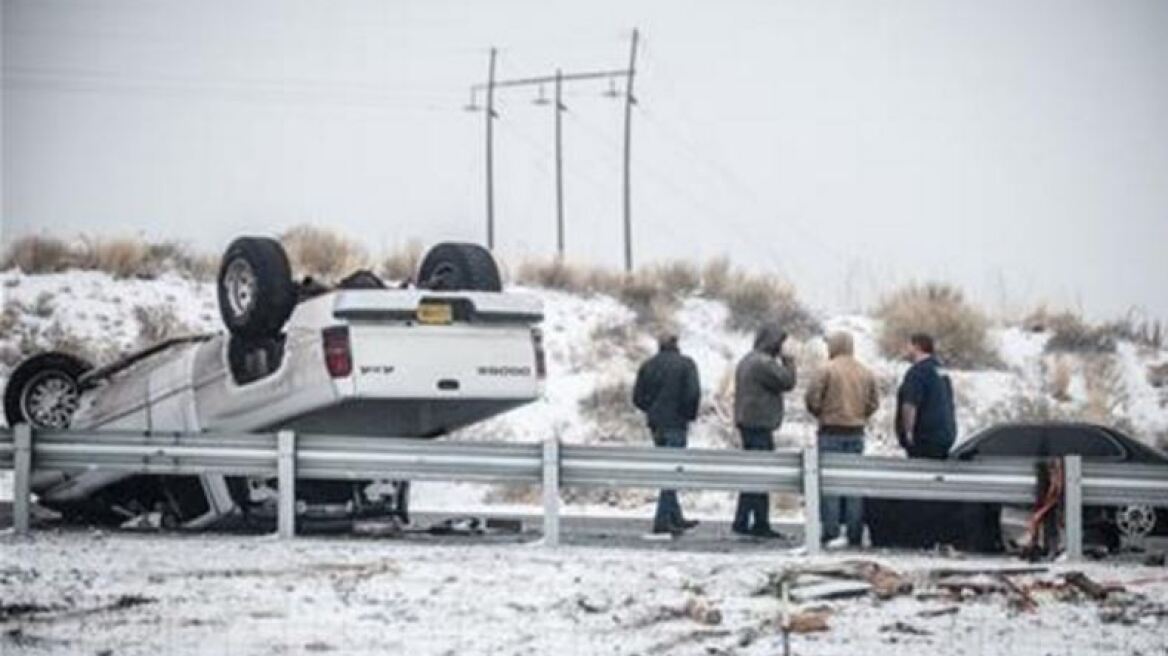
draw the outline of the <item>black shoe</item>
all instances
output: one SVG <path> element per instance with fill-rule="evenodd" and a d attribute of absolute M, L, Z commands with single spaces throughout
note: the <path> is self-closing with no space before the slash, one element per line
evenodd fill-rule
<path fill-rule="evenodd" d="M 699 520 L 686 520 L 682 519 L 678 525 L 681 529 L 686 530 L 690 530 L 696 527 L 700 524 Z"/>
<path fill-rule="evenodd" d="M 757 528 L 751 531 L 750 534 L 755 537 L 769 539 L 789 539 L 787 536 L 768 527 L 760 527 L 762 528 Z"/>
<path fill-rule="evenodd" d="M 736 526 L 732 526 L 731 530 L 735 534 L 744 537 L 748 537 L 752 538 L 756 536 L 752 530 L 741 527 Z"/>
<path fill-rule="evenodd" d="M 684 529 L 678 526 L 655 526 L 651 530 L 652 534 L 662 535 L 667 534 L 675 538 L 680 536 L 684 533 Z"/>

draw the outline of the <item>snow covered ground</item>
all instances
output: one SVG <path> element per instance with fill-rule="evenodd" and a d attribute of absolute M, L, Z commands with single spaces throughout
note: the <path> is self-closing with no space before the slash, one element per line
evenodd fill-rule
<path fill-rule="evenodd" d="M 690 553 L 653 549 L 546 548 L 537 544 L 423 543 L 397 540 L 299 539 L 288 543 L 262 537 L 107 534 L 92 532 L 40 533 L 27 541 L 0 535 L 0 653 L 9 654 L 411 654 L 701 654 L 769 655 L 782 653 L 777 623 L 783 606 L 777 597 L 755 592 L 783 568 L 839 562 L 840 558 L 807 558 L 783 552 Z M 914 593 L 883 602 L 872 597 L 812 603 L 794 610 L 818 607 L 828 612 L 826 632 L 792 636 L 792 653 L 882 656 L 931 655 L 1168 654 L 1168 580 L 1162 567 L 1085 565 L 1076 568 L 1098 581 L 1124 584 L 1128 591 L 1104 604 L 1036 588 L 1037 611 L 1016 610 L 1001 593 L 956 602 L 938 597 L 926 574 L 934 567 L 1000 567 L 1010 562 L 899 556 L 876 557 L 914 582 Z M 1052 566 L 1050 573 L 1013 578 L 1019 584 L 1057 580 L 1072 567 Z M 927 615 L 953 607 L 951 614 Z"/>

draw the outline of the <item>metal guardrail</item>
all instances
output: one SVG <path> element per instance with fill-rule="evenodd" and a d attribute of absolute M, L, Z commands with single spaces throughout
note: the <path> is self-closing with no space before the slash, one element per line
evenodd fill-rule
<path fill-rule="evenodd" d="M 821 453 L 821 493 L 836 496 L 855 496 L 879 498 L 1010 503 L 1033 503 L 1035 496 L 1035 463 L 1027 460 L 982 461 L 976 462 L 962 461 L 920 460 L 835 453 Z"/>
<path fill-rule="evenodd" d="M 0 430 L 0 467 L 15 470 L 14 521 L 17 534 L 27 532 L 31 474 L 36 470 L 82 472 L 94 469 L 165 475 L 213 474 L 276 477 L 279 482 L 279 534 L 293 536 L 296 479 L 355 479 L 444 480 L 541 484 L 543 488 L 545 543 L 558 544 L 560 486 L 665 488 L 781 492 L 803 494 L 806 520 L 805 537 L 809 553 L 819 550 L 819 504 L 821 495 L 1028 504 L 1035 500 L 1036 462 L 1022 459 L 985 462 L 918 460 L 819 452 L 813 448 L 772 452 L 562 445 L 552 438 L 539 445 L 292 434 L 197 434 L 101 432 L 33 432 L 23 425 L 11 431 Z M 1076 455 L 1064 458 L 1068 557 L 1081 558 L 1082 505 L 1168 504 L 1168 466 L 1083 462 Z"/>
<path fill-rule="evenodd" d="M 701 449 L 675 449 L 648 447 L 608 447 L 563 445 L 560 452 L 560 484 L 587 487 L 629 487 L 726 490 L 736 491 L 749 490 L 802 493 L 802 455 L 799 451 L 753 452 Z"/>

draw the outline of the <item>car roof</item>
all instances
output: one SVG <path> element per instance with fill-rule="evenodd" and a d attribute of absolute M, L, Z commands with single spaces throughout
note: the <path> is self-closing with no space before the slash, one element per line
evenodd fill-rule
<path fill-rule="evenodd" d="M 992 434 L 1013 429 L 1036 428 L 1059 428 L 1101 432 L 1119 442 L 1137 460 L 1148 460 L 1168 463 L 1168 454 L 1136 439 L 1116 428 L 1101 424 L 1083 421 L 1015 421 L 992 425 L 978 430 L 954 450 L 954 456 L 976 447 L 979 442 Z"/>

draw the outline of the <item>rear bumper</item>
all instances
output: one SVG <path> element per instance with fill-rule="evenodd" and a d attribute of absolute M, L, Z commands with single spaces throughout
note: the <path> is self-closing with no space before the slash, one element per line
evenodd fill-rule
<path fill-rule="evenodd" d="M 260 430 L 286 429 L 305 433 L 384 437 L 427 438 L 439 436 L 521 406 L 535 399 L 534 398 L 511 398 L 390 399 L 382 398 L 343 398 L 336 403 L 289 418 Z"/>

